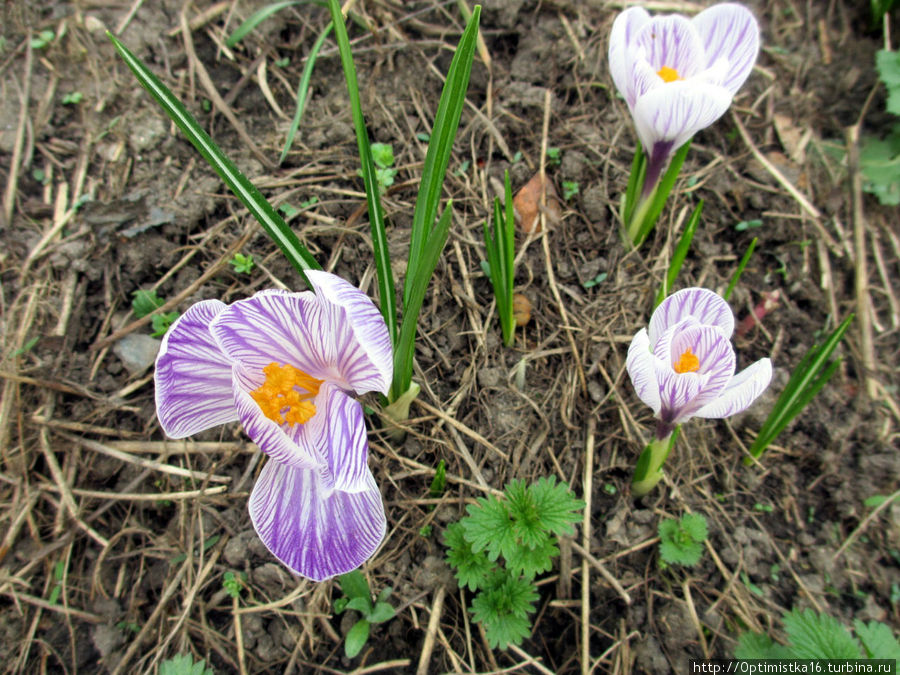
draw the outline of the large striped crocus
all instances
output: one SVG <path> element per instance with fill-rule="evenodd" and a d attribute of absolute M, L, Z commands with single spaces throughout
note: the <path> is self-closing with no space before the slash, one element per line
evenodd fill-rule
<path fill-rule="evenodd" d="M 641 7 L 632 7 L 622 12 L 613 23 L 608 55 L 611 74 L 616 86 L 625 99 L 634 119 L 639 139 L 649 157 L 643 189 L 645 198 L 652 191 L 673 152 L 699 131 L 713 123 L 726 112 L 735 94 L 751 72 L 759 50 L 759 30 L 757 22 L 749 10 L 740 4 L 724 3 L 710 7 L 691 19 L 678 15 L 652 17 Z"/>
<path fill-rule="evenodd" d="M 392 355 L 388 331 L 380 313 L 365 294 L 337 276 L 321 271 L 305 272 L 316 292 L 263 291 L 227 306 L 218 300 L 201 301 L 188 309 L 171 327 L 162 341 L 155 372 L 157 414 L 163 429 L 171 438 L 182 438 L 224 423 L 240 420 L 247 434 L 269 458 L 252 491 L 249 507 L 252 523 L 263 542 L 276 557 L 297 574 L 318 581 L 353 570 L 372 555 L 384 537 L 386 522 L 381 495 L 367 464 L 368 448 L 362 406 L 352 395 L 373 391 L 387 393 L 391 381 Z"/>
<path fill-rule="evenodd" d="M 764 357 L 735 375 L 736 359 L 730 340 L 734 327 L 734 316 L 728 304 L 714 292 L 700 288 L 688 288 L 677 292 L 664 300 L 652 314 L 649 329 L 642 329 L 634 336 L 628 351 L 626 367 L 639 399 L 652 408 L 657 418 L 656 439 L 645 449 L 646 461 L 640 462 L 633 486 L 635 494 L 646 494 L 661 477 L 661 465 L 671 448 L 670 437 L 675 428 L 692 417 L 725 418 L 744 410 L 767 388 L 772 376 L 771 360 Z"/>
<path fill-rule="evenodd" d="M 649 329 L 641 329 L 634 337 L 629 347 L 626 365 L 634 387 L 641 400 L 653 409 L 659 421 L 658 437 L 666 436 L 676 426 L 693 417 L 714 418 L 728 417 L 746 409 L 768 385 L 773 374 L 770 358 L 761 359 L 735 375 L 736 359 L 730 340 L 734 327 L 734 316 L 728 304 L 714 292 L 703 288 L 688 288 L 677 292 L 664 300 L 652 314 Z"/>

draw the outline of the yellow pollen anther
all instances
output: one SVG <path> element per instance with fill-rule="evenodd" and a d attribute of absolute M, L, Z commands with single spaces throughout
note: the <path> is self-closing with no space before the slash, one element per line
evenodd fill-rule
<path fill-rule="evenodd" d="M 667 66 L 663 66 L 657 73 L 660 78 L 665 82 L 668 83 L 683 79 L 680 76 L 677 70 L 673 68 Z"/>
<path fill-rule="evenodd" d="M 681 374 L 691 372 L 695 372 L 699 370 L 700 364 L 698 357 L 692 353 L 691 349 L 689 346 L 685 352 L 681 355 L 679 359 L 673 366 L 675 372 Z"/>
<path fill-rule="evenodd" d="M 262 370 L 266 376 L 265 382 L 250 394 L 268 418 L 280 424 L 304 424 L 316 413 L 316 408 L 310 400 L 316 396 L 323 381 L 315 378 L 288 364 L 280 365 L 276 362 L 272 362 Z"/>

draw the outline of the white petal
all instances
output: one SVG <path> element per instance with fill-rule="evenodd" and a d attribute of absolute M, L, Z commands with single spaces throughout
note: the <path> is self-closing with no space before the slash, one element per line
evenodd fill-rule
<path fill-rule="evenodd" d="M 614 83 L 621 94 L 625 97 L 630 108 L 635 102 L 632 87 L 629 82 L 629 74 L 630 68 L 627 67 L 627 53 L 633 49 L 634 38 L 642 26 L 651 20 L 650 15 L 641 7 L 631 7 L 618 15 L 611 30 L 608 57 L 610 70 Z"/>
<path fill-rule="evenodd" d="M 296 573 L 318 582 L 354 570 L 375 553 L 385 534 L 386 522 L 381 495 L 370 472 L 366 472 L 366 490 L 350 493 L 323 488 L 316 469 L 293 469 L 270 459 L 264 467 L 254 487 L 249 503 L 251 520 L 262 541 L 277 558 Z"/>
<path fill-rule="evenodd" d="M 762 358 L 733 377 L 717 399 L 706 405 L 695 412 L 695 416 L 705 418 L 724 418 L 743 411 L 766 389 L 772 379 L 772 368 L 770 359 Z"/>
<path fill-rule="evenodd" d="M 734 316 L 727 302 L 711 290 L 700 288 L 685 288 L 669 296 L 656 308 L 651 318 L 649 329 L 650 343 L 655 345 L 660 336 L 670 327 L 692 316 L 701 324 L 718 326 L 726 338 L 730 338 L 734 328 Z"/>
<path fill-rule="evenodd" d="M 674 69 L 680 78 L 687 79 L 706 68 L 703 46 L 699 35 L 693 23 L 684 17 L 678 14 L 674 15 L 654 17 L 642 26 L 634 41 L 635 53 L 639 53 L 647 61 L 655 73 L 665 67 Z"/>
<path fill-rule="evenodd" d="M 228 360 L 218 347 L 209 330 L 210 322 L 227 307 L 219 300 L 207 300 L 193 305 L 173 323 L 163 338 L 157 358 L 154 377 L 157 414 L 164 432 L 171 438 L 183 438 L 215 426 L 238 419 L 232 392 L 232 369 Z"/>
<path fill-rule="evenodd" d="M 730 3 L 722 3 L 713 6 L 698 14 L 692 21 L 704 45 L 707 67 L 711 66 L 721 59 L 727 63 L 727 69 L 721 84 L 733 94 L 737 92 L 749 75 L 756 61 L 759 49 L 759 29 L 758 24 L 752 13 L 742 5 Z"/>
<path fill-rule="evenodd" d="M 629 347 L 626 363 L 627 370 L 638 397 L 647 405 L 652 408 L 655 414 L 659 414 L 661 405 L 660 398 L 660 390 L 656 375 L 655 363 L 656 359 L 650 350 L 650 343 L 646 329 L 641 329 L 634 337 Z"/>
<path fill-rule="evenodd" d="M 321 271 L 311 270 L 306 273 L 316 290 L 316 295 L 325 318 L 322 329 L 331 332 L 335 345 L 335 365 L 342 378 L 357 393 L 378 391 L 386 395 L 392 381 L 393 367 L 393 356 L 390 336 L 382 315 L 369 297 L 357 288 L 336 275 Z"/>
<path fill-rule="evenodd" d="M 645 148 L 652 149 L 656 144 L 667 143 L 673 148 L 679 147 L 701 130 L 709 126 L 726 112 L 731 102 L 732 96 L 729 90 L 696 79 L 676 81 L 652 89 L 637 100 L 633 112 L 638 135 Z"/>

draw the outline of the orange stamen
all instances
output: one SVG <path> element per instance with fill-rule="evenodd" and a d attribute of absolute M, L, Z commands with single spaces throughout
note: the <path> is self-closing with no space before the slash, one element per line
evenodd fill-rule
<path fill-rule="evenodd" d="M 673 68 L 667 66 L 663 66 L 657 73 L 660 78 L 665 82 L 668 83 L 683 79 L 679 74 L 677 70 Z"/>
<path fill-rule="evenodd" d="M 272 362 L 262 370 L 266 376 L 265 382 L 257 389 L 250 394 L 267 417 L 279 424 L 303 424 L 313 417 L 317 410 L 310 400 L 316 396 L 323 381 L 315 378 L 288 364 L 280 365 L 276 362 Z"/>
<path fill-rule="evenodd" d="M 679 359 L 673 366 L 674 371 L 680 374 L 699 371 L 700 362 L 697 356 L 693 354 L 690 347 L 688 347 L 685 352 L 681 355 Z"/>

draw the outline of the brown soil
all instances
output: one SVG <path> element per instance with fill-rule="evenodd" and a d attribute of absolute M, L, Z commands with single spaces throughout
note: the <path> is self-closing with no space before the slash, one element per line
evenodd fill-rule
<path fill-rule="evenodd" d="M 131 324 L 132 291 L 153 287 L 164 299 L 187 293 L 176 309 L 213 296 L 229 302 L 275 284 L 298 289 L 301 281 L 256 224 L 134 80 L 102 33 L 108 26 L 160 75 L 270 200 L 299 210 L 289 221 L 323 265 L 374 294 L 373 270 L 354 134 L 336 48 L 328 42 L 316 66 L 307 113 L 288 161 L 276 168 L 306 55 L 328 20 L 325 9 L 305 4 L 275 14 L 233 50 L 222 49 L 223 39 L 264 2 L 92 2 L 4 3 L 0 151 L 7 220 L 0 223 L 3 331 L 0 372 L 0 662 L 4 673 L 155 672 L 160 661 L 188 652 L 218 672 L 414 672 L 424 649 L 431 649 L 429 672 L 683 673 L 690 658 L 731 656 L 741 629 L 780 632 L 779 614 L 795 605 L 900 626 L 900 502 L 873 514 L 863 500 L 898 488 L 899 241 L 894 211 L 865 196 L 865 225 L 853 221 L 846 166 L 833 158 L 874 87 L 862 131 L 884 135 L 890 124 L 872 63 L 883 42 L 860 2 L 748 1 L 763 25 L 764 51 L 730 113 L 696 138 L 675 193 L 650 241 L 637 253 L 621 245 L 615 213 L 636 141 L 626 109 L 612 87 L 605 58 L 608 31 L 621 2 L 486 0 L 481 29 L 491 66 L 477 56 L 444 196 L 454 199 L 454 225 L 421 316 L 416 377 L 423 390 L 403 443 L 394 442 L 371 415 L 371 463 L 387 504 L 389 533 L 382 550 L 364 567 L 373 590 L 393 586 L 397 618 L 378 626 L 359 658 L 345 659 L 340 639 L 350 619 L 331 613 L 337 586 L 295 580 L 263 549 L 250 524 L 245 502 L 262 458 L 236 425 L 209 431 L 186 443 L 166 442 L 155 418 L 151 368 L 123 361 L 122 342 L 140 351 L 151 327 Z M 742 417 L 686 424 L 661 488 L 639 503 L 628 494 L 631 469 L 653 423 L 623 372 L 628 340 L 646 321 L 686 212 L 700 197 L 706 201 L 702 223 L 678 283 L 723 290 L 753 236 L 760 244 L 731 301 L 740 321 L 768 292 L 779 290 L 782 302 L 736 344 L 741 367 L 770 354 L 777 369 L 771 389 Z M 489 487 L 553 474 L 588 501 L 592 528 L 563 543 L 559 567 L 543 580 L 533 633 L 520 649 L 493 652 L 467 614 L 468 593 L 459 592 L 443 559 L 441 530 Z M 359 0 L 354 8 L 374 30 L 350 29 L 372 139 L 392 143 L 400 171 L 385 201 L 394 262 L 401 272 L 416 186 L 440 86 L 463 25 L 456 3 Z M 561 153 L 546 169 L 560 196 L 566 180 L 580 189 L 539 233 L 518 237 L 517 288 L 534 306 L 512 349 L 503 349 L 483 261 L 481 224 L 508 168 L 516 190 L 539 171 L 543 143 Z M 752 469 L 741 463 L 746 448 L 805 349 L 849 313 L 871 311 L 871 342 L 855 324 L 840 350 L 845 358 L 835 378 Z M 710 543 L 698 567 L 660 569 L 656 530 L 661 517 L 700 512 L 709 520 Z M 201 66 L 258 148 L 257 156 L 209 99 Z M 426 498 L 434 466 L 447 462 L 449 487 L 437 505 Z M 247 573 L 247 585 L 236 602 L 222 589 L 225 572 Z M 258 265 L 249 276 L 227 265 L 235 249 L 253 256 Z M 593 446 L 592 491 L 584 495 L 586 447 Z M 42 49 L 27 45 L 43 29 L 58 35 Z M 193 23 L 188 48 L 180 29 L 183 10 Z M 854 290 L 863 262 L 868 267 L 861 296 Z M 426 641 L 427 625 L 440 612 L 434 641 Z M 735 224 L 756 219 L 763 225 L 742 232 Z M 183 478 L 173 468 L 202 472 L 202 478 Z M 863 226 L 863 252 L 852 237 Z"/>

